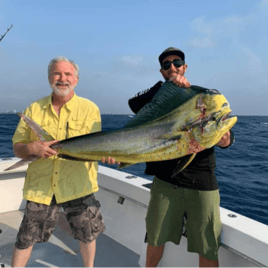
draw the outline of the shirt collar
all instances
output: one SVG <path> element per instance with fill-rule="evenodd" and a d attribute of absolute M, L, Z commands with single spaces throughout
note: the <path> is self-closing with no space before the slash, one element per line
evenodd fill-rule
<path fill-rule="evenodd" d="M 65 105 L 68 110 L 72 110 L 72 109 L 75 105 L 75 103 L 77 99 L 77 95 L 74 93 L 73 97 L 68 101 Z M 43 107 L 46 109 L 50 106 L 52 106 L 52 94 L 51 94 L 48 96 L 47 97 L 45 101 L 45 103 Z"/>
<path fill-rule="evenodd" d="M 45 102 L 43 107 L 45 108 L 43 109 L 47 109 L 51 104 L 52 107 L 52 94 L 50 94 L 50 95 L 46 97 Z"/>
<path fill-rule="evenodd" d="M 74 93 L 73 97 L 68 101 L 65 105 L 68 110 L 72 110 L 75 105 L 77 99 L 77 95 Z"/>

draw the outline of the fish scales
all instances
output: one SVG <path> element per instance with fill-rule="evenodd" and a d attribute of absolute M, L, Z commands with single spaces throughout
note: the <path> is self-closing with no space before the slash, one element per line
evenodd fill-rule
<path fill-rule="evenodd" d="M 76 156 L 81 159 L 100 160 L 100 158 L 109 156 L 114 157 L 120 161 L 125 161 L 133 163 L 137 161 L 152 160 L 165 150 L 167 145 L 171 146 L 174 141 L 166 142 L 168 141 L 158 138 L 162 135 L 171 131 L 173 124 L 164 122 L 162 124 L 145 126 L 143 128 L 127 129 L 103 132 L 80 136 L 80 139 L 73 138 L 63 141 L 58 145 L 52 146 L 52 148 L 56 148 L 62 154 L 67 154 L 71 156 Z M 177 144 L 175 150 L 177 150 Z"/>

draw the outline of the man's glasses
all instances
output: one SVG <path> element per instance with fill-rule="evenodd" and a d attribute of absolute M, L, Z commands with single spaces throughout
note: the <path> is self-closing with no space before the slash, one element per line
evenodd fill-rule
<path fill-rule="evenodd" d="M 173 62 L 167 61 L 166 61 L 161 64 L 161 68 L 164 70 L 168 70 L 171 66 L 172 63 L 176 68 L 178 68 L 185 64 L 185 62 L 181 60 L 177 59 L 176 58 Z"/>

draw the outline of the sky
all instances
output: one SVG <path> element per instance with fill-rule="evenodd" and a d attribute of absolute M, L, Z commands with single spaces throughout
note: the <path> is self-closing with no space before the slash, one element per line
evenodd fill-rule
<path fill-rule="evenodd" d="M 47 77 L 47 67 L 50 60 L 58 56 L 64 56 L 76 62 L 80 69 L 80 80 L 75 90 L 77 95 L 90 99 L 98 105 L 102 114 L 132 114 L 128 104 L 128 99 L 139 92 L 149 88 L 162 79 L 158 58 L 162 51 L 171 46 L 181 49 L 185 54 L 185 60 L 189 67 L 185 75 L 191 84 L 218 90 L 229 100 L 233 115 L 267 115 L 268 89 L 268 0 L 227 0 L 223 1 L 207 0 L 100 0 L 96 1 L 88 0 L 56 0 L 0 0 L 0 35 L 4 34 L 13 23 L 13 27 L 0 42 L 0 112 L 24 110 L 30 103 L 51 93 Z"/>

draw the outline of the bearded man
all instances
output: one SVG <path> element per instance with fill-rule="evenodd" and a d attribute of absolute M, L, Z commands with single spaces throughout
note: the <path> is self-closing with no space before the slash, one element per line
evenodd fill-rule
<path fill-rule="evenodd" d="M 48 79 L 52 90 L 52 94 L 33 103 L 25 110 L 25 114 L 45 129 L 56 140 L 45 142 L 39 140 L 37 136 L 21 118 L 12 140 L 14 152 L 17 157 L 24 159 L 32 157 L 39 158 L 28 166 L 23 192 L 23 198 L 27 200 L 26 210 L 18 233 L 13 253 L 11 267 L 24 267 L 29 260 L 34 244 L 48 241 L 56 225 L 61 207 L 63 207 L 66 217 L 71 227 L 74 238 L 79 240 L 80 250 L 85 267 L 93 267 L 96 247 L 96 237 L 106 229 L 100 211 L 100 205 L 94 196 L 94 192 L 98 191 L 97 176 L 98 162 L 84 162 L 61 159 L 57 156 L 57 152 L 49 147 L 61 140 L 75 136 L 101 131 L 101 122 L 99 108 L 91 101 L 76 95 L 74 91 L 79 79 L 79 68 L 74 62 L 64 57 L 59 57 L 50 61 L 48 68 Z"/>
<path fill-rule="evenodd" d="M 222 224 L 220 218 L 220 199 L 217 179 L 215 174 L 216 160 L 214 147 L 198 152 L 191 163 L 182 172 L 177 172 L 179 163 L 183 158 L 164 161 L 146 163 L 146 168 L 145 173 L 154 176 L 153 183 L 151 189 L 150 200 L 146 220 L 146 236 L 147 248 L 146 267 L 156 267 L 160 260 L 164 251 L 165 242 L 172 242 L 178 245 L 184 232 L 185 225 L 188 244 L 188 252 L 199 253 L 199 267 L 219 267 L 218 252 L 220 245 L 220 239 Z M 191 86 L 185 75 L 188 66 L 185 62 L 185 55 L 180 49 L 173 47 L 169 47 L 162 52 L 159 57 L 160 68 L 160 73 L 166 81 L 171 81 L 180 87 L 186 88 Z M 129 100 L 129 106 L 135 114 L 145 105 L 150 102 L 163 83 L 160 81 L 147 91 L 138 94 Z M 221 148 L 227 148 L 232 145 L 234 138 L 233 132 L 231 130 L 226 133 L 216 145 Z"/>

